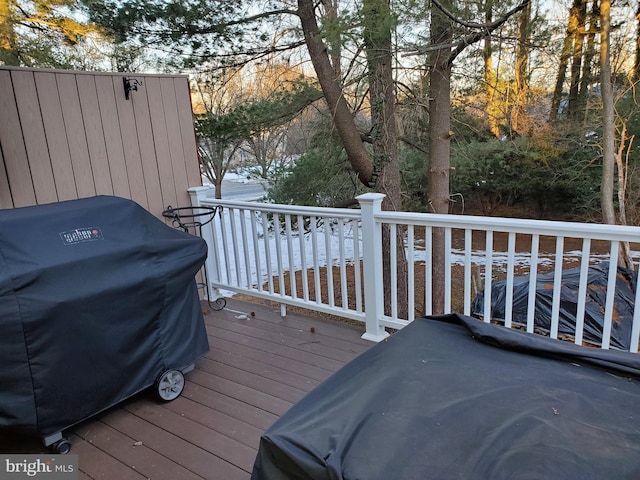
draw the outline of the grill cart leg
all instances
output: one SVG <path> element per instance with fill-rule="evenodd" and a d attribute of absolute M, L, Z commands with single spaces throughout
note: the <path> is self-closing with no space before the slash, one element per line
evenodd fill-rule
<path fill-rule="evenodd" d="M 68 454 L 71 449 L 71 444 L 68 440 L 63 437 L 61 432 L 56 433 L 42 438 L 45 446 L 49 448 L 56 453 L 61 454 Z"/>

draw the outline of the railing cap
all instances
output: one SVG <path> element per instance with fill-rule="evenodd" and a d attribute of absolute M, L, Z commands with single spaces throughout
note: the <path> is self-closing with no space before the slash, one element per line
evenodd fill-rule
<path fill-rule="evenodd" d="M 206 200 L 209 192 L 214 189 L 212 186 L 195 186 L 187 189 L 188 193 L 190 197 L 192 206 L 200 206 L 202 202 Z"/>
<path fill-rule="evenodd" d="M 192 187 L 189 187 L 187 191 L 190 192 L 196 192 L 194 193 L 205 192 L 210 190 L 214 187 L 210 186 L 196 186 Z"/>
<path fill-rule="evenodd" d="M 381 193 L 369 192 L 371 193 L 368 193 L 362 194 L 356 197 L 356 200 L 360 203 L 371 203 L 382 202 L 386 195 Z"/>

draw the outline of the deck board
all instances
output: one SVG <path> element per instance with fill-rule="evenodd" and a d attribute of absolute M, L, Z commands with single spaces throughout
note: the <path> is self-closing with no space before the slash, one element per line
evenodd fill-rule
<path fill-rule="evenodd" d="M 241 357 L 246 361 L 250 360 L 257 362 L 265 367 L 273 367 L 295 373 L 297 373 L 302 369 L 299 363 L 278 355 L 266 355 L 262 352 L 251 347 L 229 342 L 218 337 L 215 338 L 216 348 L 210 353 L 209 358 L 222 362 L 226 361 L 226 355 L 232 355 Z M 332 371 L 308 364 L 304 364 L 303 369 L 305 378 L 321 381 L 325 379 Z"/>
<path fill-rule="evenodd" d="M 200 404 L 185 397 L 182 397 L 173 402 L 170 402 L 164 407 L 182 417 L 196 422 L 208 428 L 216 431 L 250 447 L 256 448 L 256 440 L 265 428 L 259 428 L 242 418 L 236 418 L 219 411 L 207 405 Z"/>
<path fill-rule="evenodd" d="M 284 368 L 265 364 L 259 360 L 256 360 L 239 355 L 231 351 L 224 352 L 216 349 L 205 361 L 209 361 L 220 375 L 220 368 L 232 365 L 234 369 L 239 369 L 245 372 L 259 372 L 260 376 L 306 392 L 318 385 L 320 383 L 318 380 L 296 372 L 289 368 Z M 294 364 L 293 367 L 298 366 Z"/>
<path fill-rule="evenodd" d="M 238 420 L 244 421 L 257 428 L 262 430 L 266 429 L 277 420 L 278 415 L 259 409 L 254 406 L 219 392 L 202 387 L 189 381 L 182 395 L 205 407 L 229 416 Z"/>
<path fill-rule="evenodd" d="M 329 372 L 333 372 L 339 368 L 344 362 L 309 352 L 304 349 L 256 338 L 227 330 L 217 330 L 216 336 L 235 343 L 248 346 L 256 350 L 266 354 L 276 355 L 286 359 L 296 361 L 302 364 L 307 364 L 316 366 L 324 369 Z"/>
<path fill-rule="evenodd" d="M 127 465 L 121 462 L 91 443 L 84 441 L 79 437 L 73 435 L 68 437 L 74 446 L 72 452 L 82 459 L 82 466 L 85 478 L 110 480 L 116 478 L 120 480 L 147 480 L 144 476 Z"/>
<path fill-rule="evenodd" d="M 79 437 L 92 444 L 146 477 L 158 480 L 177 478 L 188 480 L 202 478 L 186 468 L 178 464 L 175 460 L 166 457 L 164 449 L 153 449 L 143 443 L 139 444 L 141 438 L 146 439 L 146 430 L 132 432 L 128 427 L 123 432 L 118 429 L 121 425 L 116 417 L 123 414 L 124 410 L 117 409 L 103 417 L 98 421 L 88 423 L 75 430 Z M 159 439 L 163 440 L 165 445 L 173 445 L 173 435 L 168 432 L 164 435 L 158 435 Z M 79 467 L 81 471 L 85 471 L 83 459 L 79 456 Z M 155 428 L 156 434 L 162 434 L 159 428 Z M 139 426 L 132 422 L 129 426 Z M 116 426 L 110 426 L 111 421 Z M 154 427 L 150 425 L 148 429 Z"/>
<path fill-rule="evenodd" d="M 169 403 L 159 403 L 151 391 L 143 392 L 113 408 L 64 432 L 73 445 L 72 453 L 79 455 L 80 479 L 158 480 L 172 479 L 248 480 L 262 432 L 298 400 L 344 364 L 373 344 L 360 339 L 363 329 L 317 317 L 290 312 L 283 319 L 278 308 L 231 298 L 223 311 L 215 311 L 204 305 L 210 352 L 197 361 L 195 370 L 186 375 L 187 383 L 181 397 Z M 0 453 L 46 453 L 38 438 L 4 433 L 0 434 Z"/>

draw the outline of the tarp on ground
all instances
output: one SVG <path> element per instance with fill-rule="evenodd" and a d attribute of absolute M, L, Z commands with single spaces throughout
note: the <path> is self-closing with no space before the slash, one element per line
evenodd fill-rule
<path fill-rule="evenodd" d="M 615 287 L 614 306 L 610 347 L 623 350 L 629 350 L 635 301 L 635 293 L 637 277 L 636 273 L 618 266 Z M 607 292 L 609 261 L 588 267 L 583 340 L 594 345 L 601 345 Z M 576 328 L 579 284 L 580 284 L 580 268 L 563 269 L 561 281 L 558 334 L 574 338 Z M 534 318 L 535 329 L 550 332 L 554 289 L 554 272 L 546 274 L 538 275 L 536 279 L 536 300 Z M 512 322 L 522 326 L 526 325 L 530 277 L 523 276 L 514 278 L 513 293 Z M 491 320 L 504 321 L 506 301 L 506 281 L 500 281 L 491 286 Z M 484 318 L 484 292 L 480 292 L 472 303 L 471 310 L 472 316 Z"/>
<path fill-rule="evenodd" d="M 470 317 L 452 315 L 435 319 L 419 319 L 357 357 L 304 397 L 262 435 L 251 480 L 397 480 L 460 479 L 468 480 L 569 479 L 640 478 L 640 415 L 636 412 L 640 399 L 640 358 L 635 354 L 584 347 L 483 322 Z"/>
<path fill-rule="evenodd" d="M 0 211 L 0 426 L 48 436 L 115 404 L 153 384 L 158 376 L 168 368 L 186 368 L 209 349 L 194 276 L 205 262 L 207 248 L 204 240 L 168 226 L 132 201 L 116 197 L 100 196 L 85 199 Z"/>

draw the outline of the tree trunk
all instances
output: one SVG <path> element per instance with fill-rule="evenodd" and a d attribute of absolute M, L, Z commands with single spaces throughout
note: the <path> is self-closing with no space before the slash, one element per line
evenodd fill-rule
<path fill-rule="evenodd" d="M 312 0 L 298 0 L 299 12 L 308 50 L 322 89 L 334 119 L 334 123 L 342 141 L 352 166 L 362 183 L 370 187 L 375 178 L 375 191 L 386 195 L 383 204 L 383 209 L 401 211 L 401 185 L 397 144 L 398 138 L 395 109 L 396 101 L 392 70 L 390 9 L 388 0 L 363 0 L 364 36 L 368 69 L 372 125 L 373 159 L 369 154 L 362 141 L 352 115 L 342 94 L 341 86 L 332 65 L 317 24 Z M 400 315 L 406 318 L 407 292 L 407 262 L 404 250 L 404 230 L 398 229 L 396 265 L 391 265 L 389 253 L 390 238 L 389 227 L 383 230 L 383 267 L 385 279 L 389 279 L 391 269 L 396 268 L 398 284 L 397 296 Z M 392 292 L 387 289 L 385 293 L 387 308 Z"/>
<path fill-rule="evenodd" d="M 342 46 L 340 37 L 338 34 L 329 44 L 330 57 L 331 63 L 335 72 L 336 81 L 342 84 L 341 54 Z M 337 25 L 338 13 L 338 0 L 324 0 L 326 16 L 329 21 L 334 21 Z"/>
<path fill-rule="evenodd" d="M 550 122 L 555 122 L 558 116 L 562 99 L 564 86 L 568 65 L 573 49 L 574 33 L 577 27 L 577 12 L 573 6 L 569 11 L 569 15 L 568 24 L 564 40 L 558 69 L 558 73 L 554 90 L 550 112 Z"/>
<path fill-rule="evenodd" d="M 614 183 L 615 157 L 615 133 L 614 102 L 611 76 L 610 53 L 610 0 L 603 0 L 600 4 L 601 27 L 600 40 L 601 97 L 603 106 L 603 166 L 601 196 L 601 203 L 603 219 L 603 223 L 612 224 L 616 223 L 614 204 Z"/>
<path fill-rule="evenodd" d="M 449 211 L 450 139 L 452 135 L 450 120 L 451 112 L 451 48 L 444 47 L 433 51 L 430 57 L 430 75 L 429 110 L 430 114 L 429 129 L 429 153 L 430 163 L 428 179 L 428 191 L 429 205 L 432 212 L 446 215 Z M 433 312 L 439 314 L 444 312 L 444 250 L 444 232 L 440 229 L 434 229 L 433 236 L 433 272 L 432 283 L 433 287 L 432 298 Z M 452 33 L 448 19 L 438 10 L 433 7 L 432 11 L 431 34 L 431 45 L 451 45 Z"/>
<path fill-rule="evenodd" d="M 214 186 L 215 190 L 215 199 L 222 199 L 222 186 L 223 178 L 218 176 L 215 180 Z"/>
<path fill-rule="evenodd" d="M 576 27 L 573 34 L 573 48 L 571 66 L 571 80 L 569 93 L 568 114 L 570 118 L 579 118 L 579 114 L 581 110 L 579 103 L 579 94 L 580 80 L 582 69 L 586 16 L 586 0 L 574 0 L 573 8 L 576 13 Z"/>
<path fill-rule="evenodd" d="M 596 51 L 596 38 L 599 28 L 599 21 L 600 17 L 598 0 L 593 0 L 591 11 L 589 15 L 588 28 L 586 35 L 587 43 L 585 53 L 578 103 L 583 113 L 582 117 L 585 123 L 587 122 L 588 111 L 589 90 L 593 80 L 593 63 Z"/>
<path fill-rule="evenodd" d="M 636 82 L 640 81 L 640 2 L 638 2 L 636 17 L 637 22 L 636 33 L 636 42 L 635 61 L 633 73 L 633 81 Z"/>
<path fill-rule="evenodd" d="M 401 204 L 399 165 L 397 144 L 398 138 L 395 111 L 396 102 L 394 84 L 392 75 L 391 32 L 389 25 L 390 14 L 388 0 L 363 0 L 364 33 L 363 31 L 367 59 L 372 128 L 371 134 L 373 153 L 374 172 L 379 172 L 379 176 L 376 180 L 376 191 L 385 194 L 386 210 L 402 211 Z"/>
<path fill-rule="evenodd" d="M 364 38 L 368 69 L 372 129 L 371 134 L 373 149 L 374 172 L 379 172 L 376 179 L 375 191 L 386 195 L 383 201 L 383 210 L 402 211 L 400 170 L 398 152 L 398 138 L 396 118 L 396 100 L 392 69 L 392 56 L 391 52 L 392 42 L 390 24 L 390 8 L 388 0 L 363 0 Z M 407 294 L 407 261 L 404 249 L 404 229 L 397 229 L 396 250 L 397 264 L 392 266 L 390 258 L 390 229 L 386 225 L 383 231 L 383 269 L 386 274 L 390 274 L 392 268 L 397 268 L 398 291 L 394 293 L 385 288 L 385 298 L 386 311 L 388 315 L 392 295 L 396 295 L 399 316 L 406 318 Z M 388 276 L 384 284 L 389 285 Z"/>
<path fill-rule="evenodd" d="M 309 54 L 324 95 L 333 118 L 336 129 L 341 139 L 351 165 L 358 178 L 364 185 L 371 186 L 373 178 L 373 163 L 367 150 L 362 142 L 359 130 L 355 124 L 353 116 L 343 95 L 341 86 L 336 80 L 336 73 L 332 65 L 325 46 L 316 20 L 313 0 L 298 0 L 298 14 L 300 18 L 305 40 Z"/>
<path fill-rule="evenodd" d="M 526 133 L 520 131 L 526 127 L 523 123 L 521 118 L 527 101 L 528 87 L 529 51 L 529 45 L 531 13 L 531 5 L 529 2 L 520 14 L 516 61 L 515 76 L 515 100 L 510 114 L 511 131 L 518 133 Z"/>
<path fill-rule="evenodd" d="M 492 40 L 491 36 L 487 36 L 484 40 L 483 54 L 484 70 L 484 75 L 486 102 L 487 107 L 485 112 L 485 116 L 492 134 L 498 139 L 500 135 L 500 131 L 498 123 L 499 113 L 499 106 L 497 87 L 497 76 L 493 69 L 493 64 L 492 60 L 493 50 Z M 493 0 L 487 0 L 485 4 L 485 23 L 490 24 L 493 19 Z"/>
<path fill-rule="evenodd" d="M 627 142 L 627 126 L 625 121 L 621 130 L 619 146 L 616 156 L 616 160 L 618 175 L 618 187 L 617 192 L 619 207 L 619 221 L 621 225 L 627 225 L 626 205 L 627 163 L 624 159 L 624 154 Z M 621 242 L 621 248 L 618 263 L 619 265 L 628 269 L 633 269 L 634 266 L 631 254 L 629 242 Z M 631 142 L 630 140 L 629 151 L 631 150 Z"/>
<path fill-rule="evenodd" d="M 459 22 L 455 18 L 452 12 L 454 4 L 453 0 L 432 0 L 430 34 L 429 64 L 430 72 L 429 111 L 430 115 L 429 128 L 429 160 L 428 185 L 428 201 L 431 212 L 446 215 L 449 211 L 450 140 L 453 135 L 451 128 L 451 76 L 453 60 L 468 46 L 487 37 L 494 30 L 504 24 L 509 18 L 528 6 L 529 0 L 524 0 L 499 19 L 485 26 L 473 35 L 464 36 L 457 43 L 453 43 L 453 30 Z M 445 302 L 444 292 L 445 288 L 444 269 L 446 255 L 450 254 L 444 250 L 444 231 L 440 228 L 434 228 L 432 240 L 433 263 L 432 278 L 432 304 L 434 313 L 443 313 Z"/>

